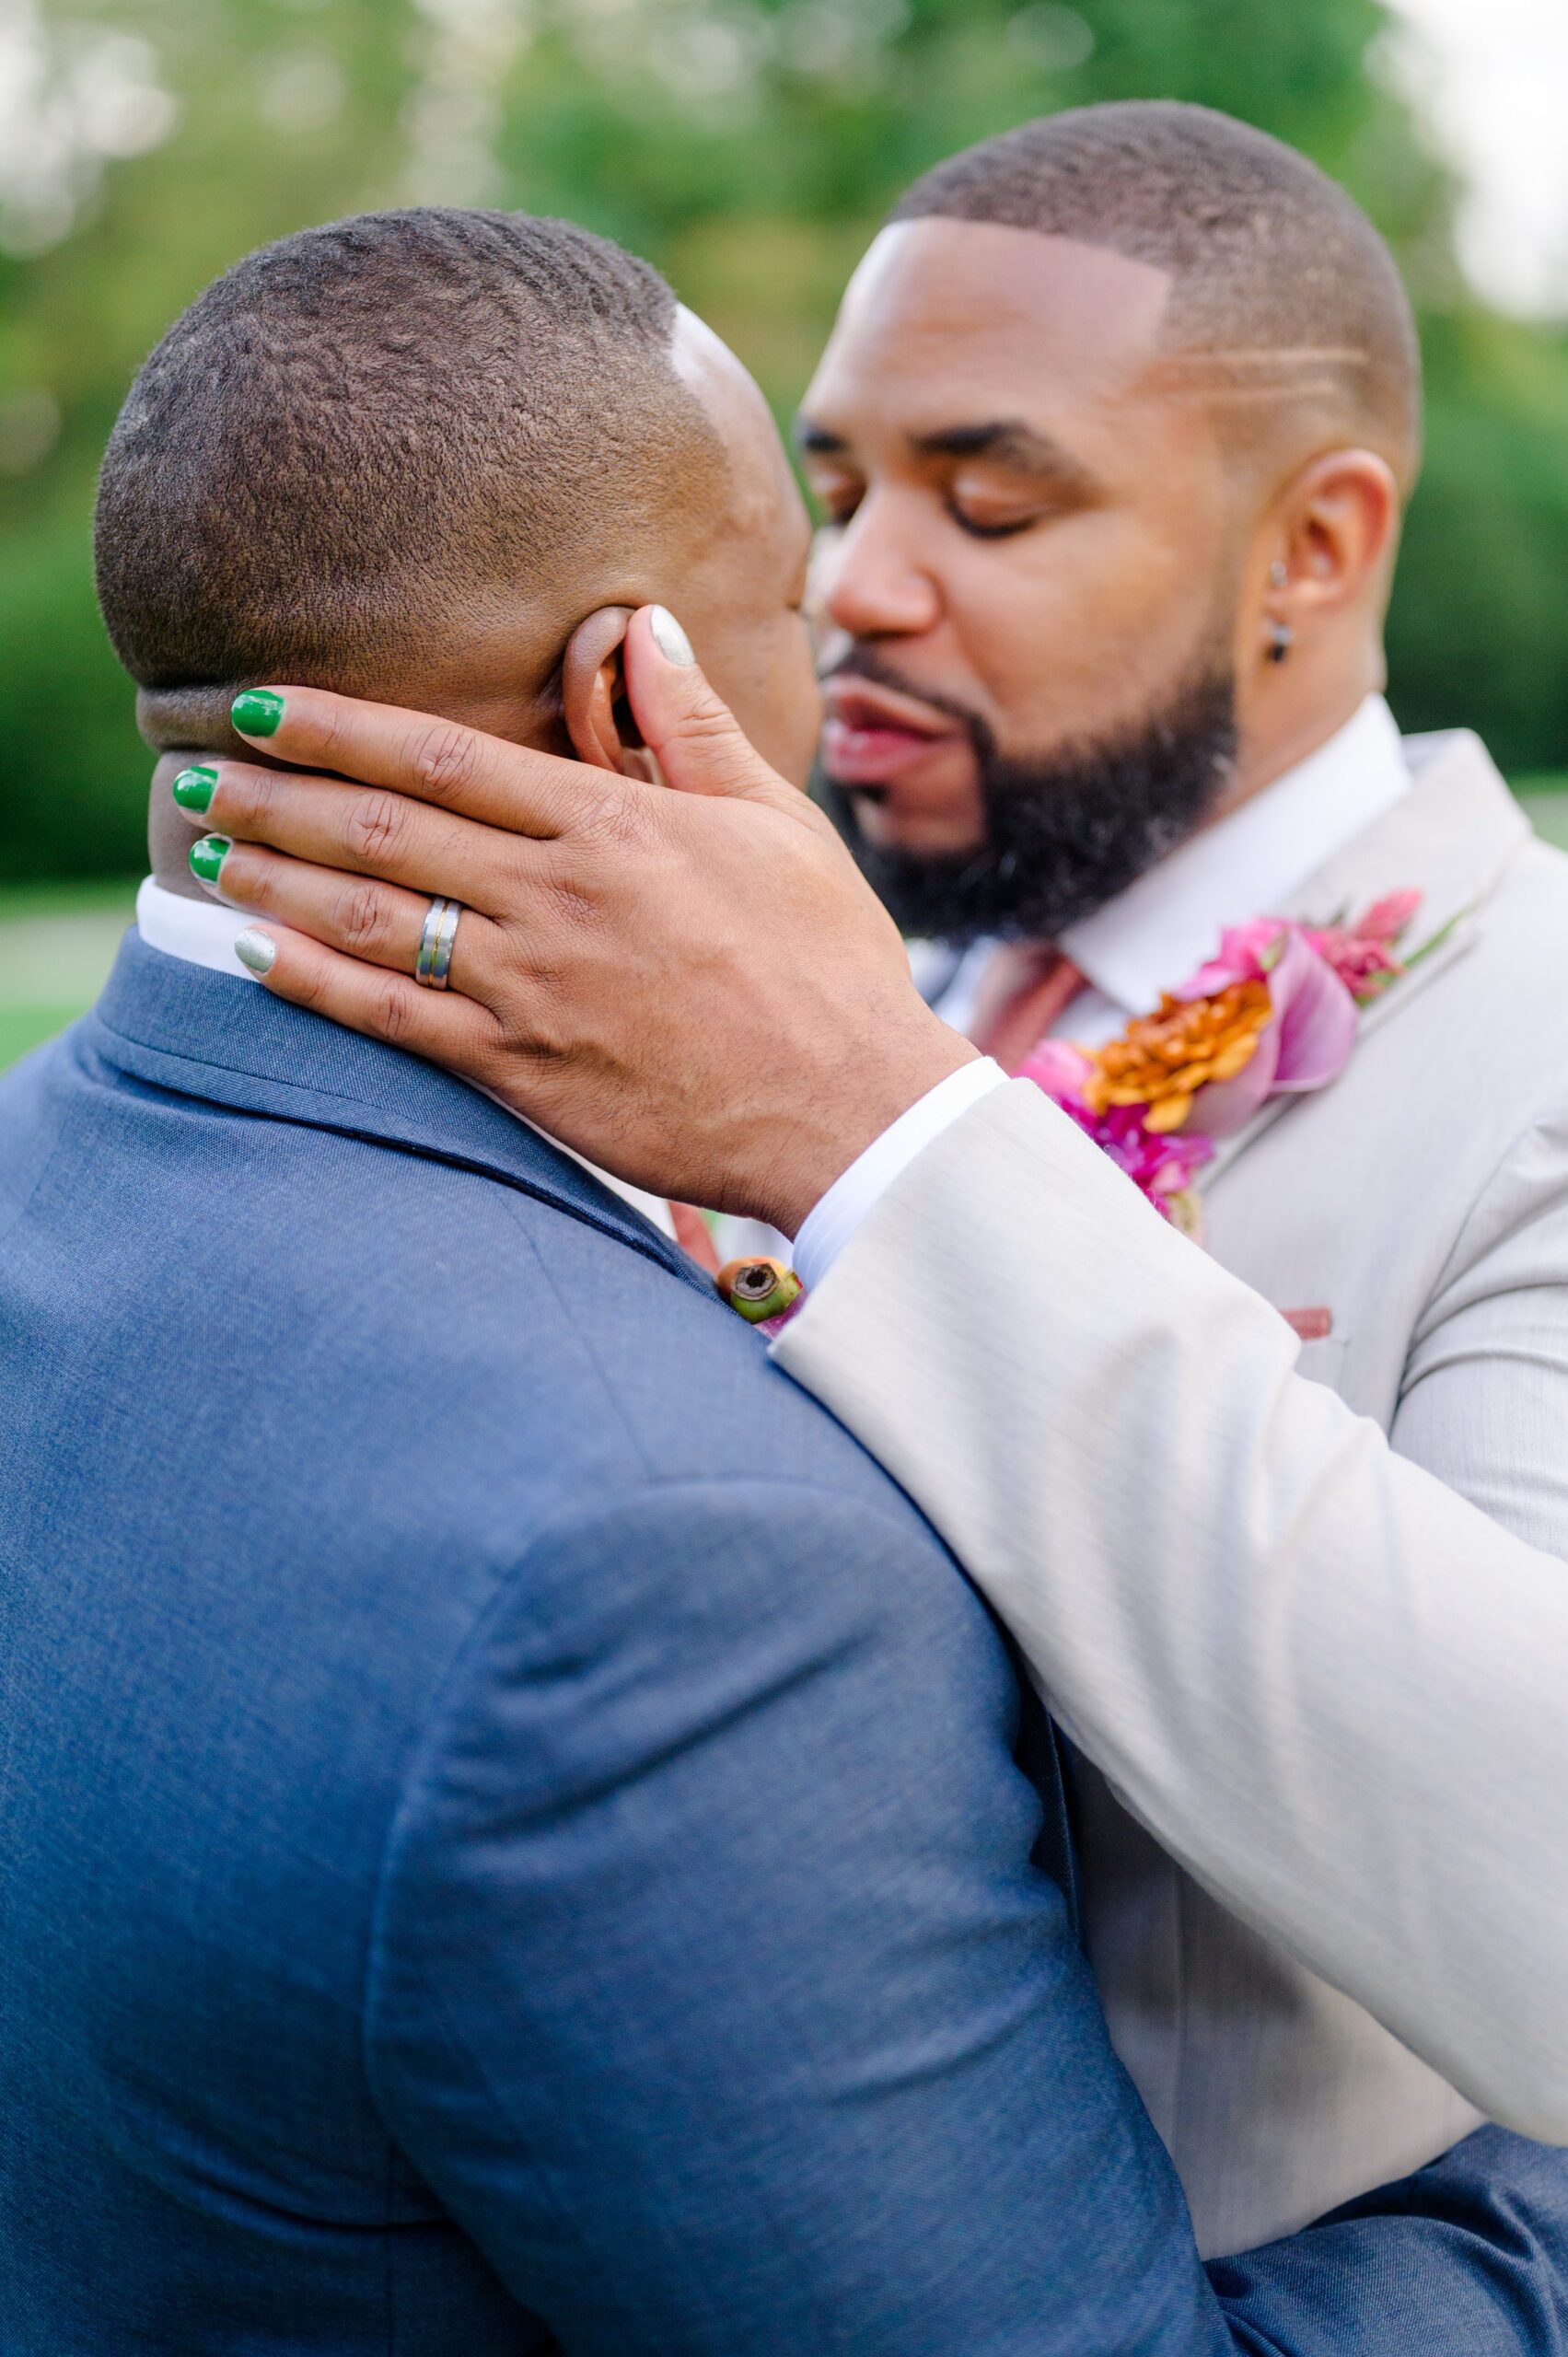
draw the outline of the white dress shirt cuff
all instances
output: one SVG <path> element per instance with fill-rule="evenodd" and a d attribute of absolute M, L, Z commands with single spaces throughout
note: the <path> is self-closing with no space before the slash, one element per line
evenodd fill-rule
<path fill-rule="evenodd" d="M 807 1289 L 821 1283 L 829 1269 L 890 1186 L 924 1148 L 984 1096 L 1008 1077 L 992 1058 L 978 1058 L 952 1073 L 908 1109 L 859 1155 L 812 1208 L 796 1239 L 793 1251 L 794 1269 Z"/>

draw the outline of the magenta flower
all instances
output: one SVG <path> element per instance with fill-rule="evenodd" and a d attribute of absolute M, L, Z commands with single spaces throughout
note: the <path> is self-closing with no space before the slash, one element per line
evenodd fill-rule
<path fill-rule="evenodd" d="M 1307 940 L 1342 980 L 1358 1004 L 1366 1004 L 1405 970 L 1394 949 L 1421 904 L 1423 895 L 1416 890 L 1391 894 L 1376 903 L 1355 923 L 1307 930 Z"/>
<path fill-rule="evenodd" d="M 1038 1044 L 1015 1076 L 1031 1080 L 1046 1093 L 1138 1188 L 1166 1218 L 1191 1230 L 1196 1223 L 1189 1194 L 1194 1172 L 1213 1155 L 1211 1141 L 1202 1135 L 1160 1136 L 1147 1130 L 1138 1108 L 1116 1108 L 1098 1115 L 1085 1103 L 1080 1088 L 1092 1068 L 1088 1056 L 1068 1043 L 1049 1039 Z"/>
<path fill-rule="evenodd" d="M 1197 1169 L 1212 1157 L 1214 1147 L 1208 1136 L 1193 1132 L 1162 1136 L 1147 1130 L 1136 1108 L 1117 1108 L 1098 1116 L 1078 1099 L 1063 1100 L 1063 1109 L 1092 1140 L 1167 1216 L 1170 1199 L 1188 1190 Z"/>

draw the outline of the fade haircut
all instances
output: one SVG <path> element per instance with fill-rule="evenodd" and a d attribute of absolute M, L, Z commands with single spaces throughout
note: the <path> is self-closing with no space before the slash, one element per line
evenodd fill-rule
<path fill-rule="evenodd" d="M 1348 431 L 1365 433 L 1406 484 L 1414 477 L 1420 448 L 1420 361 L 1411 306 L 1388 247 L 1350 196 L 1302 155 L 1253 127 L 1207 108 L 1175 102 L 1113 102 L 1044 118 L 976 145 L 931 169 L 893 206 L 890 221 L 938 216 L 1020 227 L 1100 246 L 1166 271 L 1174 284 L 1163 323 L 1164 383 L 1222 402 L 1243 436 L 1283 402 L 1308 405 Z"/>
<path fill-rule="evenodd" d="M 671 363 L 676 297 L 650 265 L 569 223 L 492 211 L 423 208 L 366 215 L 288 237 L 249 256 L 206 289 L 168 332 L 136 377 L 110 441 L 98 490 L 96 555 L 99 604 L 119 658 L 144 691 L 223 689 L 278 677 L 361 692 L 385 683 L 397 658 L 425 655 L 534 596 L 548 606 L 571 594 L 578 554 L 627 545 L 703 471 L 723 473 L 719 440 Z"/>

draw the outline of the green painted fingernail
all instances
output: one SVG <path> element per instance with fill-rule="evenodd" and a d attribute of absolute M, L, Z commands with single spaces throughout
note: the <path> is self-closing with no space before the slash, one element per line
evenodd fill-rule
<path fill-rule="evenodd" d="M 210 806 L 218 780 L 216 768 L 198 765 L 184 769 L 175 778 L 172 784 L 173 797 L 181 807 L 198 813 L 204 813 Z"/>
<path fill-rule="evenodd" d="M 276 691 L 262 689 L 243 691 L 234 699 L 230 713 L 231 724 L 238 734 L 258 737 L 269 737 L 275 734 L 284 715 L 285 699 Z"/>
<path fill-rule="evenodd" d="M 212 885 L 217 882 L 224 860 L 231 846 L 231 840 L 219 835 L 212 834 L 202 838 L 192 846 L 189 854 L 189 865 L 193 874 L 205 884 Z"/>

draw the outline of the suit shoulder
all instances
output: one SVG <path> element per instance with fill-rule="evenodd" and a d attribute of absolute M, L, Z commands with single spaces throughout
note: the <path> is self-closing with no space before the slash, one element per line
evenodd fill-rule
<path fill-rule="evenodd" d="M 1488 967 L 1494 971 L 1497 986 L 1527 991 L 1547 981 L 1555 986 L 1558 1002 L 1568 1011 L 1568 853 L 1538 838 L 1532 838 L 1512 861 L 1482 912 L 1483 937 L 1490 936 Z"/>
<path fill-rule="evenodd" d="M 1568 1077 L 1568 855 L 1533 837 L 1522 845 L 1491 892 L 1461 923 L 1474 934 L 1469 946 L 1428 991 L 1415 989 L 1408 1036 L 1405 1016 L 1389 1026 L 1388 1038 L 1413 1040 L 1430 1031 L 1452 1044 L 1438 1051 L 1443 1066 L 1463 1068 L 1469 1085 L 1485 1100 L 1522 1105 L 1524 1094 L 1535 1094 L 1528 1076 L 1549 1077 L 1545 1066 L 1561 1055 Z"/>
<path fill-rule="evenodd" d="M 1534 1168 L 1542 1135 L 1556 1141 L 1555 1153 L 1568 1146 L 1568 855 L 1537 838 L 1524 844 L 1478 912 L 1474 946 L 1412 1003 L 1410 1016 L 1389 1023 L 1385 1049 L 1438 1085 L 1457 1126 L 1451 1153 L 1488 1188 L 1522 1158 Z"/>
<path fill-rule="evenodd" d="M 514 1197 L 511 1215 L 529 1245 L 529 1268 L 516 1273 L 533 1296 L 548 1296 L 550 1341 L 537 1325 L 530 1344 L 580 1364 L 628 1444 L 628 1462 L 645 1478 L 664 1481 L 770 1479 L 856 1497 L 900 1515 L 916 1514 L 903 1493 L 854 1437 L 773 1363 L 761 1336 L 710 1294 L 544 1202 Z"/>

